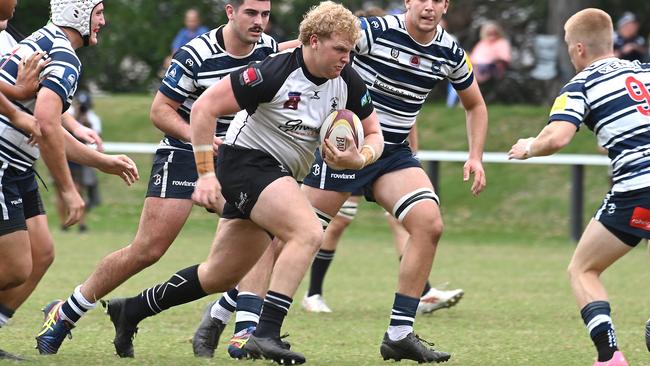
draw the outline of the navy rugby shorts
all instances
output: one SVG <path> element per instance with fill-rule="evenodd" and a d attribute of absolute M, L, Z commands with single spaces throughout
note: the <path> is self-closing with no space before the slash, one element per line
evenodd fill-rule
<path fill-rule="evenodd" d="M 36 216 L 45 214 L 43 203 L 40 196 L 34 170 L 30 169 L 24 172 L 9 166 L 4 161 L 0 167 L 0 178 L 1 182 L 0 193 L 0 214 L 2 219 L 0 222 L 0 235 L 4 235 L 21 230 L 27 230 L 26 220 Z"/>
<path fill-rule="evenodd" d="M 594 218 L 602 223 L 606 228 L 627 245 L 636 246 L 642 238 L 650 239 L 650 187 L 627 192 L 609 192 L 606 196 L 601 206 L 596 212 Z"/>
<path fill-rule="evenodd" d="M 146 197 L 174 198 L 183 199 L 191 199 L 198 178 L 197 174 L 195 161 L 193 152 L 185 150 L 159 149 L 155 155 L 147 191 Z"/>
<path fill-rule="evenodd" d="M 303 183 L 308 186 L 324 190 L 355 193 L 362 192 L 367 200 L 373 202 L 375 201 L 372 189 L 373 183 L 380 177 L 385 174 L 395 171 L 408 168 L 415 167 L 421 168 L 420 161 L 415 157 L 407 142 L 402 144 L 392 145 L 386 144 L 381 157 L 374 163 L 360 170 L 336 170 L 329 168 L 323 160 L 318 149 L 315 153 L 315 160 L 312 166 L 311 172 L 304 178 Z"/>

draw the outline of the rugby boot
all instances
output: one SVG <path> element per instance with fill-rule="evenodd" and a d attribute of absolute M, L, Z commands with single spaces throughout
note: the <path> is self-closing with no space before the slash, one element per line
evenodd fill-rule
<path fill-rule="evenodd" d="M 36 338 L 36 347 L 41 355 L 47 355 L 56 354 L 66 336 L 71 339 L 71 330 L 74 326 L 60 317 L 59 314 L 59 309 L 64 302 L 61 300 L 54 300 L 45 306 L 42 310 L 44 314 L 44 322 L 40 331 Z"/>
<path fill-rule="evenodd" d="M 272 360 L 277 363 L 283 365 L 289 365 L 302 364 L 306 362 L 304 355 L 290 350 L 290 345 L 286 342 L 282 341 L 281 337 L 258 337 L 252 334 L 242 349 L 247 353 L 248 357 L 255 359 L 261 359 L 263 358 Z"/>
<path fill-rule="evenodd" d="M 413 360 L 419 363 L 437 363 L 449 361 L 451 355 L 445 352 L 438 351 L 428 347 L 433 345 L 411 332 L 403 339 L 396 341 L 391 340 L 386 332 L 380 348 L 380 353 L 384 360 L 392 359 L 399 362 L 403 359 Z"/>
<path fill-rule="evenodd" d="M 199 325 L 192 339 L 192 344 L 194 355 L 197 357 L 212 358 L 217 347 L 218 342 L 221 335 L 226 326 L 222 321 L 211 316 L 211 308 L 215 302 L 211 302 L 205 309 Z"/>
<path fill-rule="evenodd" d="M 246 350 L 245 352 L 244 347 L 250 338 L 253 334 L 256 328 L 255 326 L 251 326 L 238 332 L 231 337 L 228 348 L 228 353 L 231 358 L 238 359 L 246 358 L 248 356 Z"/>
<path fill-rule="evenodd" d="M 420 298 L 417 310 L 418 313 L 430 313 L 437 310 L 451 307 L 455 305 L 460 301 L 464 294 L 463 289 L 445 290 L 440 290 L 432 287 L 427 293 Z"/>
<path fill-rule="evenodd" d="M 628 362 L 620 351 L 616 351 L 613 356 L 610 360 L 601 362 L 597 361 L 592 365 L 594 366 L 628 366 Z"/>
<path fill-rule="evenodd" d="M 133 358 L 134 356 L 133 339 L 138 330 L 137 324 L 133 324 L 126 319 L 125 310 L 125 298 L 117 298 L 106 301 L 101 301 L 102 306 L 105 308 L 108 315 L 115 328 L 115 335 L 113 343 L 118 356 L 122 358 Z"/>

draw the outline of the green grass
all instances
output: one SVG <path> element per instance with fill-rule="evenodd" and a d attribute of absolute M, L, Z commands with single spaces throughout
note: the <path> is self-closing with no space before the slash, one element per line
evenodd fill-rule
<path fill-rule="evenodd" d="M 471 197 L 468 184 L 462 184 L 462 164 L 448 162 L 441 165 L 441 195 L 445 231 L 430 279 L 434 284 L 447 281 L 466 290 L 466 296 L 457 307 L 417 318 L 416 329 L 425 339 L 434 340 L 439 348 L 453 353 L 450 365 L 587 365 L 595 353 L 571 294 L 564 271 L 574 247 L 569 238 L 569 166 L 518 166 L 503 164 L 487 164 L 488 189 L 478 198 Z M 89 234 L 59 233 L 51 193 L 44 193 L 57 248 L 57 259 L 36 292 L 17 313 L 10 326 L 2 330 L 1 348 L 28 356 L 38 365 L 98 364 L 169 365 L 242 364 L 229 361 L 225 355 L 226 335 L 221 339 L 216 361 L 194 360 L 189 342 L 206 300 L 185 305 L 143 322 L 136 340 L 136 360 L 117 360 L 112 352 L 112 326 L 100 309 L 90 312 L 73 332 L 74 340 L 66 340 L 58 356 L 36 358 L 33 338 L 41 322 L 40 307 L 53 298 L 66 298 L 104 255 L 129 243 L 136 231 L 151 163 L 151 156 L 135 156 L 142 176 L 141 182 L 128 189 L 115 177 L 101 177 L 103 204 L 88 215 Z M 374 204 L 362 204 L 359 216 L 343 239 L 325 286 L 326 298 L 335 312 L 326 316 L 303 313 L 298 303 L 305 290 L 300 289 L 284 327 L 294 348 L 305 353 L 311 365 L 384 365 L 377 350 L 387 324 L 397 277 L 397 263 L 383 212 Z M 614 266 L 603 278 L 609 290 L 619 341 L 632 365 L 650 365 L 643 341 L 643 325 L 649 314 L 645 283 L 649 281 L 646 252 L 640 247 Z M 216 225 L 216 217 L 196 207 L 178 240 L 162 260 L 118 288 L 111 296 L 135 295 L 138 291 L 167 279 L 173 272 L 206 258 Z M 97 112 L 104 118 L 104 140 L 155 142 L 161 138 L 147 117 L 152 96 L 124 95 L 96 99 Z M 490 129 L 486 151 L 506 151 L 517 138 L 534 135 L 545 125 L 547 107 L 490 106 Z M 425 107 L 418 122 L 422 150 L 466 150 L 464 111 L 435 105 Z M 608 186 L 605 167 L 586 168 L 585 222 L 599 204 Z M 597 153 L 594 137 L 584 128 L 566 152 Z"/>

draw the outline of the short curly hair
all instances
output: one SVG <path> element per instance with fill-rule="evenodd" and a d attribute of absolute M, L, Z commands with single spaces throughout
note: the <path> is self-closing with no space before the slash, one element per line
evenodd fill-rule
<path fill-rule="evenodd" d="M 333 33 L 349 36 L 352 41 L 356 42 L 361 36 L 360 22 L 358 18 L 352 14 L 352 12 L 340 4 L 335 3 L 331 1 L 325 1 L 311 8 L 305 15 L 299 27 L 299 40 L 304 45 L 309 44 L 309 40 L 312 35 L 316 35 L 323 38 L 330 38 Z"/>

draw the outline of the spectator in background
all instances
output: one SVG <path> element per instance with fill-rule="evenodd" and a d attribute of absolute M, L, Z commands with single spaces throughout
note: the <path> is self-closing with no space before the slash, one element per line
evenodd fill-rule
<path fill-rule="evenodd" d="M 68 163 L 75 186 L 82 197 L 85 196 L 86 210 L 79 222 L 79 231 L 84 232 L 88 230 L 85 220 L 86 213 L 92 208 L 99 205 L 100 199 L 97 174 L 94 168 L 82 165 L 69 161 Z M 90 94 L 84 91 L 78 92 L 72 105 L 68 112 L 77 121 L 82 125 L 95 131 L 97 135 L 101 134 L 101 120 L 97 114 L 92 110 L 92 100 Z M 65 209 L 59 192 L 57 189 L 57 208 L 60 220 L 66 220 Z M 69 228 L 61 224 L 61 229 L 66 232 Z"/>
<path fill-rule="evenodd" d="M 474 67 L 474 71 L 477 81 L 480 83 L 490 80 L 498 80 L 502 79 L 508 66 L 511 61 L 511 50 L 510 43 L 505 37 L 502 27 L 496 22 L 492 21 L 488 21 L 481 26 L 480 35 L 480 40 L 475 46 L 470 55 L 470 59 Z"/>
<path fill-rule="evenodd" d="M 200 15 L 198 10 L 194 8 L 191 8 L 186 11 L 184 19 L 184 23 L 185 27 L 180 30 L 177 34 L 172 43 L 171 48 L 172 54 L 182 46 L 194 38 L 200 35 L 209 31 L 207 27 L 202 25 Z"/>
<path fill-rule="evenodd" d="M 617 30 L 614 39 L 614 53 L 616 57 L 627 60 L 634 61 L 634 60 L 645 61 L 647 54 L 647 47 L 644 38 L 638 34 L 640 24 L 635 14 L 631 12 L 625 12 L 617 22 Z"/>

